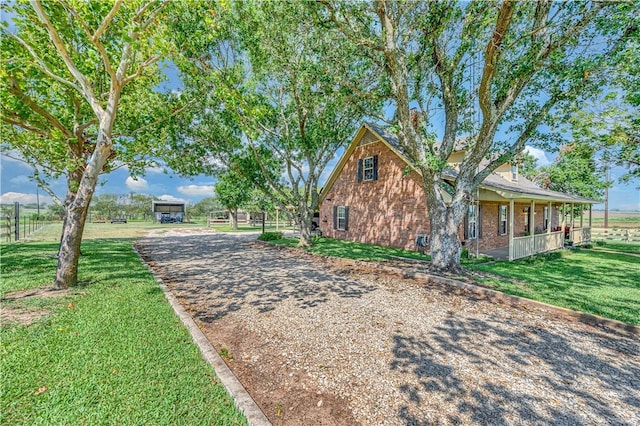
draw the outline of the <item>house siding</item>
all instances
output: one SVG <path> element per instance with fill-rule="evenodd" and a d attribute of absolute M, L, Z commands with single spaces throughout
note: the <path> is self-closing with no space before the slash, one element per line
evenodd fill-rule
<path fill-rule="evenodd" d="M 416 234 L 428 232 L 428 219 L 420 176 L 415 172 L 403 174 L 407 164 L 382 142 L 374 142 L 357 146 L 330 189 L 325 196 L 320 207 L 320 227 L 324 236 L 399 248 L 414 249 Z M 358 160 L 378 155 L 378 180 L 357 182 Z M 333 207 L 342 205 L 349 207 L 349 230 L 333 230 L 332 214 Z"/>
<path fill-rule="evenodd" d="M 429 222 L 420 175 L 414 171 L 405 174 L 407 165 L 397 154 L 381 141 L 372 142 L 371 134 L 367 133 L 359 142 L 324 196 L 320 206 L 320 228 L 323 234 L 328 237 L 412 250 L 416 248 L 415 242 L 417 235 L 429 232 Z M 464 223 L 460 226 L 459 237 L 463 244 L 471 250 L 477 246 L 482 251 L 509 246 L 509 230 L 503 235 L 498 234 L 499 218 L 499 205 L 505 205 L 509 209 L 509 199 L 503 201 L 481 201 L 481 232 L 478 240 L 465 240 Z M 377 180 L 358 182 L 358 160 L 378 155 Z M 525 215 L 523 211 L 530 203 L 515 202 L 514 207 L 514 237 L 522 236 L 525 232 Z M 334 229 L 334 210 L 336 206 L 348 206 L 348 229 L 343 230 Z M 534 230 L 543 228 L 543 212 L 548 203 L 535 203 Z M 551 224 L 552 230 L 560 225 L 559 204 L 552 205 Z M 509 215 L 507 210 L 507 223 Z"/>

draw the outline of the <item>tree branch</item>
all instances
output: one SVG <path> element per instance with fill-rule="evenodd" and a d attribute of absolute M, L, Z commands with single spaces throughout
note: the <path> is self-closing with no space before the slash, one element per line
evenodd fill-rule
<path fill-rule="evenodd" d="M 89 81 L 76 66 L 57 31 L 51 22 L 42 5 L 41 0 L 31 0 L 31 4 L 41 22 L 43 23 L 56 50 L 72 75 L 80 85 L 82 90 L 79 90 L 84 96 L 97 116 L 102 116 L 104 111 L 94 93 Z"/>
<path fill-rule="evenodd" d="M 80 87 L 76 85 L 72 82 L 52 72 L 46 64 L 33 49 L 31 46 L 30 46 L 18 36 L 8 31 L 4 28 L 2 28 L 1 31 L 10 36 L 26 49 L 29 54 L 36 62 L 35 66 L 47 75 L 57 81 L 64 85 L 72 88 L 81 93 Z"/>
<path fill-rule="evenodd" d="M 101 24 L 91 38 L 92 42 L 97 42 L 102 35 L 106 30 L 115 16 L 118 12 L 123 3 L 123 0 L 116 0 L 111 10 L 104 19 Z"/>

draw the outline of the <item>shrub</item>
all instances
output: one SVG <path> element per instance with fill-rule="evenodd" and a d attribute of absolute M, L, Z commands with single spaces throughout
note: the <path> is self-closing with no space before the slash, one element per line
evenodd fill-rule
<path fill-rule="evenodd" d="M 278 240 L 283 238 L 283 233 L 281 232 L 266 232 L 261 234 L 258 238 L 258 240 L 263 241 L 267 241 Z"/>
<path fill-rule="evenodd" d="M 595 242 L 596 246 L 601 247 L 605 246 L 606 245 L 606 241 L 602 240 L 596 240 Z"/>
<path fill-rule="evenodd" d="M 461 254 L 461 259 L 469 259 L 469 252 L 467 248 L 463 248 Z"/>

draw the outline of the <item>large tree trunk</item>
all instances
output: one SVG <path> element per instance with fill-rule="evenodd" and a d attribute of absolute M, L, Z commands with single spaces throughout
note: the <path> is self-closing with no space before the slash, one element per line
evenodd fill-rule
<path fill-rule="evenodd" d="M 300 231 L 300 236 L 299 240 L 298 247 L 309 247 L 312 245 L 311 234 L 311 225 L 313 214 L 306 206 L 300 209 L 299 208 L 298 220 L 298 224 Z"/>
<path fill-rule="evenodd" d="M 238 230 L 237 211 L 237 209 L 230 209 L 229 211 L 232 227 L 233 230 L 236 231 Z"/>
<path fill-rule="evenodd" d="M 58 261 L 54 288 L 59 289 L 67 288 L 77 284 L 78 274 L 78 265 L 81 252 L 80 251 L 83 232 L 87 216 L 90 199 L 79 205 L 74 202 L 70 203 L 67 207 L 58 255 Z"/>
<path fill-rule="evenodd" d="M 461 246 L 458 236 L 458 225 L 453 219 L 451 214 L 443 215 L 430 215 L 431 232 L 430 233 L 431 240 L 430 244 L 431 250 L 431 268 L 435 271 L 458 273 L 462 270 L 460 262 Z"/>
<path fill-rule="evenodd" d="M 423 181 L 426 197 L 426 204 L 429 215 L 430 229 L 431 270 L 435 272 L 462 273 L 462 268 L 460 263 L 461 249 L 461 244 L 458 238 L 459 227 L 462 222 L 466 213 L 467 205 L 463 197 L 456 197 L 454 201 L 448 204 L 444 201 L 441 193 L 436 189 L 436 184 L 428 184 L 432 180 L 427 177 Z"/>

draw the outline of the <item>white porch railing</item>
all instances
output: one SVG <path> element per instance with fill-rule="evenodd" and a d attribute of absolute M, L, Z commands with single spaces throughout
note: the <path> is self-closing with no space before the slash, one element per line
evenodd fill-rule
<path fill-rule="evenodd" d="M 574 245 L 585 244 L 591 242 L 591 228 L 586 227 L 586 228 L 571 229 L 570 234 L 570 240 L 572 240 Z"/>
<path fill-rule="evenodd" d="M 531 236 L 513 238 L 513 243 L 512 260 L 513 260 L 561 248 L 563 247 L 563 231 L 549 233 L 547 234 L 538 234 Z"/>

